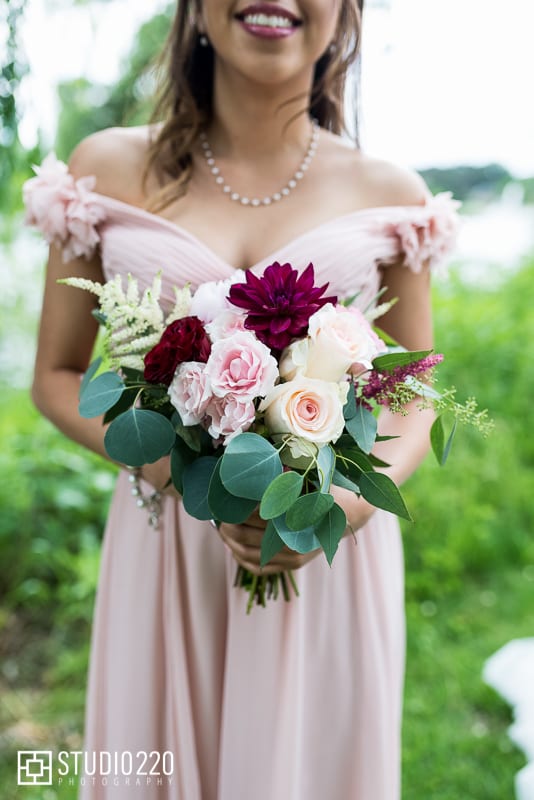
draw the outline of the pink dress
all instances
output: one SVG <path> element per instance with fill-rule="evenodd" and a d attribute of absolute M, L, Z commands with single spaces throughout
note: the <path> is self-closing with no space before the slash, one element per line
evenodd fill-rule
<path fill-rule="evenodd" d="M 343 538 L 331 569 L 320 556 L 295 574 L 301 597 L 288 603 L 281 599 L 245 614 L 246 594 L 232 587 L 236 565 L 211 525 L 189 517 L 178 500 L 166 499 L 160 531 L 148 527 L 146 511 L 135 506 L 126 474 L 120 473 L 105 532 L 92 635 L 84 750 L 172 753 L 172 774 L 164 775 L 161 760 L 152 775 L 133 776 L 115 781 L 88 778 L 79 793 L 82 800 L 345 800 L 398 800 L 400 793 L 400 731 L 405 642 L 403 599 L 403 555 L 397 519 L 386 512 L 377 512 L 355 541 Z M 165 301 L 172 304 L 172 286 L 226 278 L 234 269 L 183 227 L 133 206 L 92 192 L 90 178 L 75 183 L 62 164 L 50 156 L 25 189 L 28 222 L 40 228 L 47 240 L 62 243 L 68 256 L 90 254 L 99 243 L 106 278 L 131 272 L 144 288 L 162 269 Z M 313 260 L 318 282 L 330 281 L 330 291 L 344 296 L 360 291 L 358 303 L 366 306 L 379 288 L 379 265 L 401 260 L 416 272 L 428 258 L 434 267 L 445 260 L 453 243 L 457 226 L 456 202 L 447 194 L 429 196 L 425 206 L 367 208 L 337 217 L 301 234 L 251 268 L 259 273 L 274 260 L 289 261 L 300 269 Z M 158 757 L 151 756 L 143 769 L 148 773 Z"/>

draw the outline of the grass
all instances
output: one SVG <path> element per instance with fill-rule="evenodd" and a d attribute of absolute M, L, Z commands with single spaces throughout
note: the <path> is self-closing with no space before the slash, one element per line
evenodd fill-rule
<path fill-rule="evenodd" d="M 506 800 L 513 797 L 513 778 L 526 761 L 505 736 L 512 712 L 480 678 L 485 660 L 510 639 L 532 635 L 534 611 L 534 511 L 532 498 L 534 372 L 528 354 L 534 331 L 530 297 L 534 278 L 534 263 L 523 268 L 496 289 L 472 290 L 456 278 L 438 287 L 435 294 L 437 349 L 447 354 L 439 376 L 442 385 L 456 384 L 461 400 L 473 394 L 497 422 L 494 433 L 485 441 L 472 430 L 460 429 L 448 464 L 440 469 L 430 457 L 403 489 L 416 523 L 404 526 L 408 643 L 403 746 L 404 799 L 413 800 Z M 43 794 L 15 787 L 16 749 L 76 749 L 81 742 L 90 622 L 97 574 L 101 533 L 109 491 L 109 469 L 62 438 L 32 410 L 26 397 L 13 391 L 0 392 L 0 434 L 3 444 L 0 465 L 4 479 L 0 487 L 0 559 L 11 566 L 0 577 L 0 691 L 0 782 L 4 799 L 72 800 L 76 790 L 68 785 Z"/>

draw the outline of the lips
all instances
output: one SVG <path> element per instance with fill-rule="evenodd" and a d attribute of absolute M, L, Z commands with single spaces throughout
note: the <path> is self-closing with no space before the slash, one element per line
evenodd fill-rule
<path fill-rule="evenodd" d="M 264 28 L 278 30 L 291 30 L 299 26 L 303 23 L 297 16 L 287 9 L 277 4 L 267 3 L 257 3 L 248 6 L 234 16 L 245 25 L 255 28 Z"/>

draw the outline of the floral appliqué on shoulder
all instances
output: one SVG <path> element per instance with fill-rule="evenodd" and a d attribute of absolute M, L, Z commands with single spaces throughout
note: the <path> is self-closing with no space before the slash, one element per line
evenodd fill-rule
<path fill-rule="evenodd" d="M 100 236 L 96 226 L 106 217 L 105 209 L 95 200 L 92 192 L 97 179 L 93 176 L 86 176 L 76 180 L 68 171 L 67 165 L 56 157 L 54 153 L 50 153 L 44 160 L 40 167 L 34 167 L 36 177 L 27 180 L 23 187 L 23 196 L 26 209 L 25 224 L 38 228 L 48 243 L 62 248 L 64 263 L 83 255 L 87 259 L 91 257 L 100 241 Z"/>

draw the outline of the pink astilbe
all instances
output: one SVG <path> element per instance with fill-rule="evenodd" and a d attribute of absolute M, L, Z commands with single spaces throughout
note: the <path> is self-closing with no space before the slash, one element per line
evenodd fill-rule
<path fill-rule="evenodd" d="M 396 367 L 388 372 L 381 372 L 374 370 L 366 373 L 364 381 L 355 384 L 359 402 L 371 409 L 368 401 L 372 400 L 382 405 L 390 405 L 398 395 L 398 388 L 404 384 L 407 378 L 416 377 L 430 370 L 443 360 L 443 354 L 433 354 L 406 365 Z"/>

